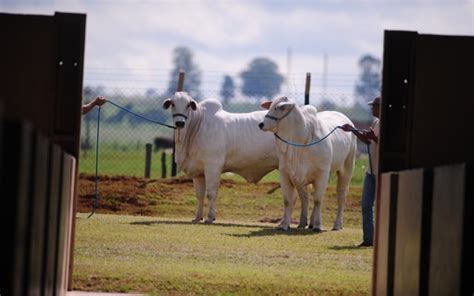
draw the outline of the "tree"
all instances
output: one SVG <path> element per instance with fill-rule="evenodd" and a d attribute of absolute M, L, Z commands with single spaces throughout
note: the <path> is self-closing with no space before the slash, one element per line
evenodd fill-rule
<path fill-rule="evenodd" d="M 156 98 L 158 95 L 157 91 L 155 90 L 157 89 L 152 88 L 148 88 L 145 93 L 145 98 L 152 99 Z"/>
<path fill-rule="evenodd" d="M 176 47 L 173 52 L 174 57 L 173 58 L 174 68 L 169 75 L 171 75 L 169 84 L 165 96 L 169 96 L 175 93 L 176 91 L 178 80 L 180 70 L 184 70 L 186 74 L 184 84 L 184 91 L 188 92 L 192 97 L 196 99 L 201 97 L 200 87 L 201 81 L 201 72 L 198 67 L 194 64 L 193 59 L 193 55 L 190 49 L 183 47 Z"/>
<path fill-rule="evenodd" d="M 235 94 L 235 85 L 231 76 L 227 75 L 224 76 L 224 81 L 223 81 L 220 93 L 221 97 L 222 97 L 223 103 L 228 104 L 231 98 L 233 98 Z"/>
<path fill-rule="evenodd" d="M 248 69 L 239 74 L 243 81 L 242 92 L 245 95 L 252 97 L 264 97 L 271 98 L 280 92 L 280 89 L 284 79 L 282 75 L 278 73 L 278 65 L 270 59 L 264 58 L 256 58 L 249 64 Z"/>
<path fill-rule="evenodd" d="M 365 105 L 369 101 L 380 95 L 381 89 L 381 60 L 368 54 L 366 54 L 360 58 L 358 63 L 360 70 L 359 80 L 356 85 L 355 90 L 356 96 L 360 98 L 362 104 Z"/>

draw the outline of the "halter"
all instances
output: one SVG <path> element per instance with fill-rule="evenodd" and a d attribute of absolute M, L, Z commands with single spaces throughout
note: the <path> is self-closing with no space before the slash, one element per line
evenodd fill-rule
<path fill-rule="evenodd" d="M 179 116 L 184 117 L 185 120 L 189 119 L 188 118 L 188 116 L 184 114 L 180 113 L 174 113 L 176 114 L 172 114 L 172 116 L 173 118 Z"/>
<path fill-rule="evenodd" d="M 277 122 L 288 116 L 293 109 L 294 108 L 294 104 L 289 111 L 279 118 L 268 114 L 265 115 L 265 118 L 268 118 Z"/>

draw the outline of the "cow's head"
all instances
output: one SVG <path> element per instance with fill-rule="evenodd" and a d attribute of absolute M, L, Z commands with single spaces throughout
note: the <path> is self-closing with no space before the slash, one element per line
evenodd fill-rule
<path fill-rule="evenodd" d="M 278 123 L 282 120 L 287 116 L 288 116 L 291 111 L 295 106 L 295 102 L 291 101 L 286 97 L 281 97 L 277 99 L 276 98 L 273 102 L 271 101 L 262 102 L 261 107 L 268 110 L 263 121 L 259 123 L 259 128 L 264 131 L 277 132 L 278 127 Z"/>
<path fill-rule="evenodd" d="M 197 110 L 197 102 L 189 95 L 185 92 L 176 92 L 173 96 L 167 99 L 163 103 L 163 108 L 168 110 L 171 106 L 171 111 L 176 128 L 180 129 L 184 127 L 187 119 L 188 119 L 190 112 Z"/>

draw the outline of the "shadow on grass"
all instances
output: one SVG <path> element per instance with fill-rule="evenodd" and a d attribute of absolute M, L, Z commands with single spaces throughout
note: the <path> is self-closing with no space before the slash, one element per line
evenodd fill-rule
<path fill-rule="evenodd" d="M 266 228 L 250 232 L 247 234 L 226 234 L 226 235 L 234 237 L 245 237 L 249 238 L 252 237 L 273 236 L 277 235 L 296 236 L 300 236 L 317 235 L 326 232 L 326 229 L 321 232 L 317 232 L 313 231 L 310 229 L 299 229 L 291 228 L 287 231 L 280 230 L 275 227 L 268 227 Z"/>
<path fill-rule="evenodd" d="M 202 223 L 197 223 L 190 221 L 157 220 L 153 221 L 138 221 L 129 223 L 132 225 L 143 225 L 147 226 L 160 225 L 194 225 L 206 227 L 227 227 L 258 228 L 258 230 L 252 231 L 248 233 L 244 234 L 226 234 L 224 235 L 235 237 L 245 237 L 249 238 L 252 237 L 273 236 L 277 235 L 296 236 L 300 236 L 317 235 L 328 231 L 324 230 L 319 232 L 312 231 L 311 229 L 303 229 L 291 228 L 287 231 L 281 230 L 274 226 L 260 225 L 240 223 L 217 223 L 215 222 L 211 224 Z"/>
<path fill-rule="evenodd" d="M 235 227 L 256 228 L 273 229 L 273 227 L 269 226 L 262 225 L 235 223 L 221 223 L 215 222 L 211 224 L 202 223 L 197 223 L 190 221 L 184 221 L 162 220 L 158 221 L 154 220 L 156 221 L 140 221 L 132 222 L 129 224 L 134 225 L 144 225 L 148 226 L 157 225 L 193 225 L 209 227 Z"/>
<path fill-rule="evenodd" d="M 333 246 L 329 247 L 330 250 L 334 250 L 338 251 L 345 250 L 365 250 L 369 248 L 370 247 L 366 247 L 355 245 L 348 245 L 344 246 Z"/>

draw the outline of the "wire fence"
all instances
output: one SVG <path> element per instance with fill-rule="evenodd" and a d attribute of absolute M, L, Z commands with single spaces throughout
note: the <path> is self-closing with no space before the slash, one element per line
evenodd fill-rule
<path fill-rule="evenodd" d="M 126 112 L 111 104 L 104 104 L 101 109 L 99 164 L 100 174 L 134 176 L 144 177 L 146 144 L 153 144 L 151 163 L 151 178 L 164 178 L 163 169 L 169 177 L 171 170 L 171 159 L 173 143 L 173 130 L 147 121 Z M 88 102 L 97 96 L 102 95 L 113 102 L 147 118 L 157 121 L 173 125 L 171 117 L 168 111 L 162 109 L 162 102 L 172 94 L 163 89 L 119 87 L 94 87 L 86 86 L 84 90 L 84 102 Z M 371 112 L 366 104 L 358 103 L 374 98 L 355 98 L 351 95 L 346 93 L 333 93 L 309 92 L 310 104 L 315 106 L 319 111 L 330 110 L 337 110 L 348 116 L 358 128 L 365 128 L 369 126 L 372 120 Z M 82 117 L 80 168 L 81 173 L 95 173 L 95 154 L 98 107 Z M 235 96 L 222 104 L 225 111 L 238 113 L 261 110 L 260 104 L 262 99 L 255 96 L 243 96 L 237 88 Z M 304 103 L 305 92 L 303 87 L 299 89 L 295 87 L 293 91 L 288 90 L 283 94 L 295 100 L 300 104 Z M 219 90 L 200 90 L 201 96 L 198 101 L 208 98 L 220 99 Z M 358 145 L 360 153 L 366 153 L 364 145 Z"/>

